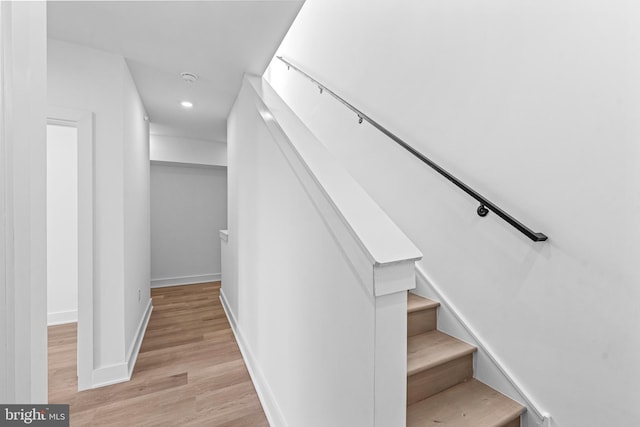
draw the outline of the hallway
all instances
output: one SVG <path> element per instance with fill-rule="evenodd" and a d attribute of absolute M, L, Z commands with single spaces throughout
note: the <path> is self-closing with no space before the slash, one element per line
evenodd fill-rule
<path fill-rule="evenodd" d="M 49 397 L 51 403 L 67 403 L 71 405 L 71 426 L 101 425 L 124 426 L 142 425 L 167 426 L 269 426 L 266 419 L 219 300 L 220 281 L 202 284 L 151 289 L 154 307 L 131 381 L 110 386 L 77 393 L 76 371 L 76 323 L 49 327 Z"/>

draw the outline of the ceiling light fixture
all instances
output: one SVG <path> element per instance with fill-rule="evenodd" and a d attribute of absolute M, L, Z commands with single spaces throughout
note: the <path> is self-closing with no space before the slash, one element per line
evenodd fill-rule
<path fill-rule="evenodd" d="M 182 101 L 181 103 L 182 107 L 187 108 L 191 108 L 193 107 L 193 103 L 192 103 L 188 101 Z"/>
<path fill-rule="evenodd" d="M 188 72 L 183 72 L 179 75 L 181 75 L 181 77 L 185 82 L 192 83 L 198 80 L 198 75 L 194 73 Z"/>

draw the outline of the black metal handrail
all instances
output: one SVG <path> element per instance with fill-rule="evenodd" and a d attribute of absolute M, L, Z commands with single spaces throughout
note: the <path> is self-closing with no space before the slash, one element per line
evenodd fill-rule
<path fill-rule="evenodd" d="M 535 242 L 548 240 L 548 238 L 545 234 L 533 231 L 464 183 L 394 134 L 385 128 L 321 83 L 281 56 L 276 57 L 287 65 L 288 69 L 292 68 L 305 76 L 315 84 L 317 85 L 321 94 L 325 91 L 351 110 L 357 115 L 359 123 L 366 121 L 406 150 L 425 163 L 476 200 L 481 203 L 477 210 L 477 214 L 484 218 L 490 210 Z"/>

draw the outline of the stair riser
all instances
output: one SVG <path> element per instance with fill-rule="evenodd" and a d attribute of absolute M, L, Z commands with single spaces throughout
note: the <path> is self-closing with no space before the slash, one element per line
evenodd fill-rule
<path fill-rule="evenodd" d="M 413 336 L 436 329 L 437 325 L 437 308 L 433 308 L 414 312 L 408 314 L 407 325 L 407 333 L 409 337 Z"/>
<path fill-rule="evenodd" d="M 500 427 L 521 427 L 521 418 L 520 416 L 510 422 Z"/>
<path fill-rule="evenodd" d="M 469 354 L 424 371 L 415 374 L 408 377 L 407 390 L 407 405 L 420 401 L 451 387 L 468 379 L 473 376 L 473 355 Z"/>

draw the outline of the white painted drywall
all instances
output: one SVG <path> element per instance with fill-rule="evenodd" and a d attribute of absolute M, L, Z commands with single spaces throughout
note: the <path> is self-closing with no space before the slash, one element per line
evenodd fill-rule
<path fill-rule="evenodd" d="M 175 163 L 180 163 L 197 165 L 220 166 L 227 166 L 226 154 L 227 148 L 225 143 L 182 137 L 171 136 L 156 134 L 151 134 L 150 139 L 150 157 L 152 162 Z"/>
<path fill-rule="evenodd" d="M 78 293 L 78 166 L 77 162 L 78 132 L 76 127 L 47 124 L 47 286 L 48 325 L 73 322 L 77 321 Z"/>
<path fill-rule="evenodd" d="M 0 158 L 1 165 L 0 194 L 3 200 L 0 211 L 3 224 L 0 244 L 2 248 L 2 308 L 0 315 L 3 331 L 0 335 L 0 400 L 4 403 L 47 403 L 46 254 L 46 72 L 46 4 L 42 2 L 1 2 L 0 7 L 0 60 L 2 83 Z"/>
<path fill-rule="evenodd" d="M 273 425 L 336 426 L 373 425 L 373 369 L 374 309 L 372 296 L 364 291 L 355 273 L 321 218 L 255 110 L 250 105 L 243 107 L 239 100 L 229 119 L 229 168 L 234 179 L 235 206 L 230 209 L 229 236 L 237 255 L 237 300 L 229 300 L 228 304 L 259 370 L 267 383 L 281 415 L 275 417 L 281 421 Z M 342 374 L 337 382 L 334 370 Z"/>
<path fill-rule="evenodd" d="M 127 64 L 122 62 L 123 79 L 123 116 L 124 202 L 124 290 L 125 338 L 127 359 L 131 358 L 137 335 L 145 332 L 138 330 L 150 299 L 150 199 L 149 126 L 145 118 L 146 112 L 128 68 Z"/>
<path fill-rule="evenodd" d="M 95 200 L 94 237 L 94 345 L 94 384 L 125 380 L 127 375 L 127 364 L 132 346 L 131 332 L 143 319 L 134 319 L 149 303 L 148 256 L 145 252 L 148 248 L 149 225 L 148 214 L 148 157 L 144 157 L 148 149 L 147 125 L 143 123 L 144 113 L 123 57 L 74 44 L 49 39 L 48 54 L 48 104 L 87 111 L 94 113 L 95 144 L 94 151 L 94 196 Z M 141 297 L 138 302 L 138 289 Z"/>
<path fill-rule="evenodd" d="M 94 193 L 95 199 L 94 248 L 95 252 L 94 315 L 94 357 L 96 366 L 106 366 L 124 362 L 124 273 L 124 185 L 123 162 L 124 155 L 122 102 L 123 84 L 122 66 L 124 59 L 115 55 L 74 44 L 48 39 L 48 104 L 91 111 L 95 114 L 95 168 L 95 186 Z"/>
<path fill-rule="evenodd" d="M 186 165 L 173 165 L 151 164 L 151 268 L 152 286 L 162 286 L 219 280 L 221 271 L 221 256 L 218 232 L 227 227 L 227 169 L 222 167 L 190 167 Z"/>
<path fill-rule="evenodd" d="M 284 55 L 532 228 L 550 235 L 547 243 L 533 243 L 492 214 L 482 220 L 474 213 L 478 204 L 367 125 L 358 125 L 355 115 L 329 97 L 319 95 L 316 87 L 276 60 L 266 75 L 287 102 L 426 255 L 419 265 L 459 310 L 482 338 L 558 426 L 631 425 L 640 415 L 640 389 L 634 380 L 640 377 L 640 336 L 632 332 L 640 320 L 637 304 L 639 299 L 640 213 L 638 154 L 640 99 L 640 56 L 632 54 L 640 38 L 640 4 L 629 2 L 526 1 L 378 2 L 372 3 L 308 0 L 278 52 Z"/>

